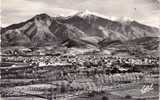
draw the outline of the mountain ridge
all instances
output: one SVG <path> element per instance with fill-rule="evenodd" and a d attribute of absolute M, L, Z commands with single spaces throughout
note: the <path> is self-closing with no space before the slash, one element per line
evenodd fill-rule
<path fill-rule="evenodd" d="M 44 46 L 49 45 L 51 46 L 59 44 L 64 46 L 71 47 L 86 47 L 86 48 L 91 45 L 100 49 L 102 46 L 102 48 L 106 48 L 110 43 L 113 44 L 118 41 L 120 43 L 132 40 L 140 39 L 146 37 L 159 37 L 160 33 L 160 30 L 157 28 L 148 26 L 140 23 L 136 21 L 130 21 L 128 20 L 125 22 L 109 20 L 109 19 L 99 16 L 93 13 L 87 12 L 80 12 L 70 16 L 66 17 L 60 16 L 56 17 L 52 17 L 47 14 L 43 13 L 35 16 L 28 20 L 17 24 L 14 24 L 4 28 L 1 28 L 2 47 L 15 46 L 24 46 L 28 47 L 33 46 Z M 105 40 L 106 42 L 101 42 Z"/>

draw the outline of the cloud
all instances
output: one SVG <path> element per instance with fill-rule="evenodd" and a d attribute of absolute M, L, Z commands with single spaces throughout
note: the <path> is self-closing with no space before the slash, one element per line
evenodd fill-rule
<path fill-rule="evenodd" d="M 23 21 L 28 19 L 31 17 L 35 16 L 36 14 L 43 13 L 48 13 L 48 14 L 53 16 L 59 14 L 67 15 L 68 14 L 74 13 L 78 10 L 82 10 L 87 9 L 93 12 L 99 13 L 104 15 L 106 16 L 129 17 L 133 19 L 137 20 L 144 23 L 145 24 L 157 26 L 160 18 L 159 11 L 160 13 L 160 0 L 3 0 L 2 3 L 2 23 L 6 25 Z"/>

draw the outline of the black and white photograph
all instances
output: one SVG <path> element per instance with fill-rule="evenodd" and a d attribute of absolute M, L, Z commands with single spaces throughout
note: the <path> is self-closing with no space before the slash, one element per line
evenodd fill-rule
<path fill-rule="evenodd" d="M 0 0 L 0 50 L 0 100 L 160 100 L 159 72 L 160 72 L 159 62 L 160 48 L 159 50 L 160 42 L 160 0 Z"/>

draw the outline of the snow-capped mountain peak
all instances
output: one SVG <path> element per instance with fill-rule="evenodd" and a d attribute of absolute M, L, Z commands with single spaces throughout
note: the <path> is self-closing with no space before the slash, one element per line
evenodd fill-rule
<path fill-rule="evenodd" d="M 106 16 L 102 14 L 94 12 L 92 12 L 88 10 L 83 10 L 85 11 L 81 11 L 75 14 L 81 17 L 85 17 L 91 15 L 92 15 L 106 19 L 111 19 L 109 20 L 115 21 L 119 18 L 118 17 L 112 16 Z"/>
<path fill-rule="evenodd" d="M 124 22 L 128 22 L 133 21 L 135 20 L 130 17 L 120 17 L 116 19 L 118 20 L 116 21 Z"/>
<path fill-rule="evenodd" d="M 83 10 L 85 11 L 81 11 L 76 14 L 79 15 L 81 17 L 88 16 L 89 15 L 93 15 L 91 14 L 93 13 L 88 10 Z"/>
<path fill-rule="evenodd" d="M 83 10 L 85 11 L 81 11 L 76 14 L 77 15 L 81 17 L 85 17 L 90 15 L 94 15 L 99 17 L 103 17 L 101 16 L 105 17 L 107 17 L 98 13 L 92 12 L 88 10 Z"/>

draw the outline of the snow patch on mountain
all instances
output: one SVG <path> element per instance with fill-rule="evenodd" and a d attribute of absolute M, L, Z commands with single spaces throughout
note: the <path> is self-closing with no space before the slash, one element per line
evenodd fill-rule
<path fill-rule="evenodd" d="M 83 10 L 85 11 L 81 11 L 75 14 L 81 17 L 86 17 L 92 15 L 106 19 L 108 19 L 114 21 L 127 22 L 135 21 L 134 20 L 134 19 L 130 17 L 122 17 L 110 16 L 106 16 L 102 14 L 94 12 L 92 12 L 88 10 Z"/>

